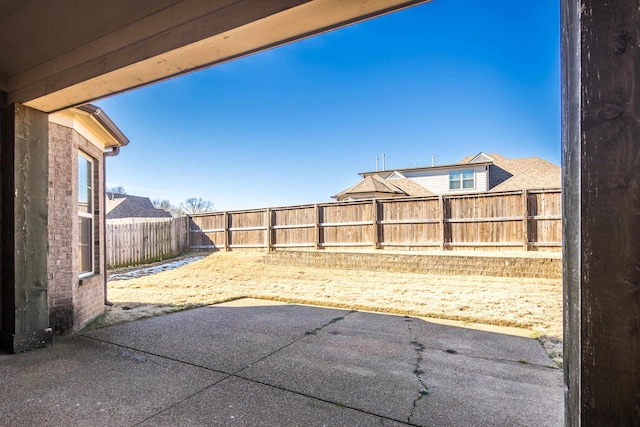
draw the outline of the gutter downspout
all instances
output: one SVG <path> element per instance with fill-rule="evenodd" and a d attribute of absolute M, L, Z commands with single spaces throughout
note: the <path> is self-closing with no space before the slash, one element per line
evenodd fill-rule
<path fill-rule="evenodd" d="M 106 163 L 107 157 L 114 157 L 118 155 L 120 151 L 120 146 L 115 146 L 117 147 L 112 147 L 111 151 L 105 151 L 103 154 L 103 185 L 102 200 L 103 212 L 102 212 L 104 240 L 103 245 L 104 246 L 103 253 L 104 270 L 103 275 L 104 279 L 104 304 L 107 306 L 113 306 L 112 302 L 108 301 L 107 296 L 107 253 L 106 230 L 106 191 L 107 187 L 106 182 Z"/>

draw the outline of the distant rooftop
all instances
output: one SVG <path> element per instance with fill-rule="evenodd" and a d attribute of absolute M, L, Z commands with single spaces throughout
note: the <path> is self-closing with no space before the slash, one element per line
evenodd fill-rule
<path fill-rule="evenodd" d="M 135 218 L 170 218 L 173 216 L 165 210 L 155 208 L 150 198 L 110 192 L 106 192 L 106 219 L 112 219 Z"/>

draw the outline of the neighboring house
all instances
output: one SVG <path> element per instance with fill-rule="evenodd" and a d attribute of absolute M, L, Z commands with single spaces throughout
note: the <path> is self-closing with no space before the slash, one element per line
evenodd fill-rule
<path fill-rule="evenodd" d="M 560 167 L 537 157 L 509 159 L 497 154 L 480 154 L 466 157 L 455 164 L 359 173 L 364 179 L 359 183 L 333 196 L 337 201 L 392 197 L 425 196 L 508 191 L 530 189 L 559 189 L 561 185 L 561 171 Z"/>
<path fill-rule="evenodd" d="M 173 218 L 170 213 L 162 209 L 155 208 L 149 198 L 116 193 L 110 192 L 106 192 L 106 220 L 118 219 L 141 218 Z"/>
<path fill-rule="evenodd" d="M 50 327 L 57 333 L 71 332 L 80 329 L 90 320 L 103 312 L 106 300 L 105 233 L 105 207 L 104 190 L 106 157 L 117 155 L 120 148 L 129 142 L 126 137 L 101 109 L 90 104 L 49 114 L 49 130 L 48 247 L 47 262 L 48 278 L 48 295 Z"/>

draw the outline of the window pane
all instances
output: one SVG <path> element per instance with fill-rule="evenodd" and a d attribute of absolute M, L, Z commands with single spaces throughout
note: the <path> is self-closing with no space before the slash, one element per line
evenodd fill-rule
<path fill-rule="evenodd" d="M 92 252 L 92 219 L 84 217 L 79 217 L 79 259 L 78 257 L 80 273 L 88 272 L 92 270 L 92 262 L 91 258 Z"/>
<path fill-rule="evenodd" d="M 471 189 L 475 188 L 474 171 L 472 170 L 465 170 L 461 172 L 462 180 L 462 188 L 467 189 Z"/>
<path fill-rule="evenodd" d="M 451 171 L 449 174 L 449 181 L 450 179 L 449 187 L 451 190 L 460 189 L 461 187 L 461 172 L 459 171 Z"/>
<path fill-rule="evenodd" d="M 78 222 L 79 226 L 78 241 L 78 262 L 80 274 L 89 273 L 93 272 L 93 253 L 94 255 L 93 228 L 94 225 L 93 216 L 93 161 L 89 158 L 79 152 L 78 157 L 78 199 L 77 203 L 78 209 Z"/>
<path fill-rule="evenodd" d="M 92 209 L 91 202 L 92 202 L 91 198 L 92 190 L 91 192 L 92 182 L 92 165 L 90 161 L 80 154 L 78 157 L 78 206 L 79 212 L 90 213 Z"/>

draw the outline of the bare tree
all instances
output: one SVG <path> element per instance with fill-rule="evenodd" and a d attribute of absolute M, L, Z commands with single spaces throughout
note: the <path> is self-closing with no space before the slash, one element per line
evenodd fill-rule
<path fill-rule="evenodd" d="M 201 213 L 210 212 L 214 210 L 214 205 L 212 202 L 204 200 L 201 198 L 190 198 L 184 201 L 180 206 L 181 210 L 186 214 L 196 214 Z"/>
<path fill-rule="evenodd" d="M 174 205 L 168 200 L 154 199 L 152 202 L 155 208 L 164 210 L 168 212 L 175 218 L 183 216 L 184 214 L 181 208 Z"/>
<path fill-rule="evenodd" d="M 127 193 L 125 187 L 121 185 L 116 186 L 107 188 L 106 192 L 113 193 L 121 194 L 126 195 Z"/>
<path fill-rule="evenodd" d="M 173 206 L 169 200 L 165 200 L 156 199 L 152 200 L 152 202 L 153 206 L 157 209 L 161 209 L 166 211 L 170 211 L 170 209 L 174 207 Z"/>

